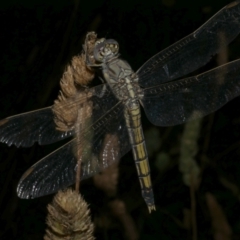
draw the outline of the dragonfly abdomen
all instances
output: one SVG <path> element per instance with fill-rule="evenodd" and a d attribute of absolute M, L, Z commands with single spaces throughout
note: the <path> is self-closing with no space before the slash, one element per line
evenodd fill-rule
<path fill-rule="evenodd" d="M 148 157 L 143 133 L 141 123 L 141 114 L 139 104 L 133 104 L 133 107 L 129 108 L 126 105 L 125 111 L 125 115 L 126 123 L 130 140 L 132 147 L 135 164 L 137 170 L 140 183 L 142 192 L 142 195 L 148 207 L 149 211 L 150 212 L 155 209 L 154 197 L 153 193 L 151 180 L 150 175 L 150 170 L 148 161 Z"/>

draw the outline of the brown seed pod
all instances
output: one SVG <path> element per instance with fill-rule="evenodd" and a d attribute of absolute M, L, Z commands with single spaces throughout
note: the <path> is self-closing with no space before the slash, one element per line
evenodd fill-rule
<path fill-rule="evenodd" d="M 48 204 L 48 211 L 47 222 L 48 228 L 46 229 L 46 233 L 43 240 L 64 240 L 68 239 L 75 240 L 91 240 L 95 239 L 93 236 L 94 226 L 92 222 L 91 223 L 90 211 L 87 204 L 81 196 L 81 195 L 70 189 L 65 190 L 67 191 L 59 191 L 53 200 L 52 204 Z"/>
<path fill-rule="evenodd" d="M 91 64 L 94 64 L 93 55 L 94 44 L 97 39 L 97 35 L 93 32 L 89 32 L 86 36 L 84 45 L 83 46 L 83 52 L 78 56 L 74 56 L 71 62 L 67 67 L 60 82 L 61 89 L 59 93 L 58 98 L 54 103 L 52 110 L 55 116 L 54 120 L 56 125 L 56 129 L 60 131 L 68 131 L 73 129 L 78 117 L 78 109 L 80 108 L 80 104 L 84 101 L 84 95 L 87 90 L 85 86 L 91 82 L 94 77 L 94 72 L 92 68 L 88 67 L 86 63 L 87 58 Z"/>

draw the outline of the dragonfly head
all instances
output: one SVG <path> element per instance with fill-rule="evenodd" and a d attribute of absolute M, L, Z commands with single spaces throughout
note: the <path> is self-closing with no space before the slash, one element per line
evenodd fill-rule
<path fill-rule="evenodd" d="M 108 60 L 118 55 L 119 47 L 119 46 L 118 42 L 113 39 L 108 39 L 102 38 L 98 40 L 97 40 L 95 44 L 94 51 L 94 56 L 95 60 L 99 62 L 103 62 L 104 60 Z"/>

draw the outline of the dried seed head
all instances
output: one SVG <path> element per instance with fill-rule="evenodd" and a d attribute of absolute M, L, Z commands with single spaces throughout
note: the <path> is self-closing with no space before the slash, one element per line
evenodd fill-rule
<path fill-rule="evenodd" d="M 72 66 L 71 64 L 73 74 L 74 82 L 80 85 L 87 85 L 91 82 L 94 77 L 94 72 L 93 70 L 88 68 L 86 65 L 85 59 L 85 55 L 83 53 L 79 56 L 77 56 L 73 57 L 72 62 Z"/>
<path fill-rule="evenodd" d="M 54 120 L 56 125 L 56 129 L 60 131 L 68 131 L 73 129 L 77 119 L 79 106 L 79 100 L 81 96 L 81 93 L 85 86 L 89 84 L 94 77 L 94 71 L 86 65 L 86 58 L 91 59 L 93 49 L 97 36 L 94 32 L 89 32 L 86 37 L 84 47 L 83 45 L 84 50 L 81 55 L 73 57 L 71 64 L 68 65 L 64 73 L 60 82 L 61 91 L 59 92 L 58 99 L 56 99 L 52 108 L 55 117 Z"/>
<path fill-rule="evenodd" d="M 78 106 L 76 100 L 75 102 L 75 98 L 69 98 L 67 99 L 63 97 L 61 91 L 60 92 L 59 96 L 57 100 L 55 100 L 52 110 L 55 116 L 54 120 L 56 125 L 56 129 L 60 130 L 61 131 L 68 131 L 72 129 L 73 128 L 77 118 L 78 112 Z"/>
<path fill-rule="evenodd" d="M 52 204 L 48 205 L 48 211 L 49 213 L 47 217 L 47 223 L 48 227 L 44 236 L 44 240 L 56 240 L 60 239 L 64 240 L 68 239 L 75 240 L 94 240 L 93 233 L 94 227 L 91 221 L 90 212 L 87 204 L 84 200 L 79 194 L 69 189 L 65 191 L 59 191 L 53 200 Z"/>

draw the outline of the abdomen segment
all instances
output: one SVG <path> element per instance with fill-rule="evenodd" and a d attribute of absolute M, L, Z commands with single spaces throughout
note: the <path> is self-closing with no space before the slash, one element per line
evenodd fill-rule
<path fill-rule="evenodd" d="M 150 212 L 155 209 L 154 197 L 153 193 L 151 180 L 150 175 L 150 170 L 149 166 L 148 159 L 144 137 L 142 130 L 141 121 L 141 115 L 139 105 L 135 105 L 137 106 L 130 108 L 130 109 L 126 107 L 125 112 L 126 125 L 127 125 L 130 141 L 130 142 L 132 146 L 133 154 L 138 174 L 141 187 L 142 195 L 148 207 L 149 211 Z"/>

